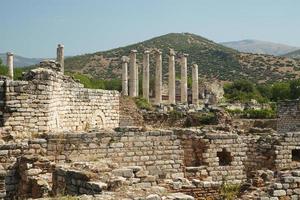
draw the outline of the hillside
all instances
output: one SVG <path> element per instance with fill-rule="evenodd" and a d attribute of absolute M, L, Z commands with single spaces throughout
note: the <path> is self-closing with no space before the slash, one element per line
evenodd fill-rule
<path fill-rule="evenodd" d="M 300 49 L 299 48 L 298 50 L 282 55 L 286 57 L 300 59 Z"/>
<path fill-rule="evenodd" d="M 137 49 L 139 53 L 138 56 L 138 63 L 141 67 L 142 57 L 142 53 L 144 49 L 160 48 L 163 52 L 163 67 L 164 75 L 166 75 L 168 66 L 167 59 L 168 48 L 173 48 L 178 52 L 189 53 L 188 63 L 190 67 L 192 62 L 196 62 L 199 66 L 199 73 L 202 78 L 215 78 L 221 80 L 233 80 L 246 78 L 255 81 L 261 82 L 265 80 L 272 81 L 300 77 L 299 68 L 299 61 L 294 61 L 293 59 L 276 57 L 267 55 L 245 54 L 213 42 L 200 36 L 188 33 L 172 33 L 161 36 L 139 43 L 107 51 L 66 58 L 65 63 L 66 70 L 75 71 L 90 75 L 96 78 L 113 78 L 120 77 L 121 66 L 120 59 L 122 55 L 129 55 L 130 49 Z M 154 73 L 154 56 L 151 56 L 151 69 Z M 177 62 L 177 72 L 179 76 L 179 66 Z"/>
<path fill-rule="evenodd" d="M 39 62 L 43 60 L 44 59 L 38 58 L 28 58 L 17 55 L 14 55 L 14 66 L 17 67 L 22 67 L 34 65 L 39 63 Z M 5 65 L 6 62 L 6 53 L 0 53 L 0 58 Z"/>
<path fill-rule="evenodd" d="M 241 52 L 250 53 L 265 54 L 279 56 L 296 50 L 299 49 L 299 48 L 283 44 L 274 43 L 270 42 L 255 40 L 240 40 L 242 41 L 237 41 L 227 42 L 221 43 L 221 44 L 230 48 L 232 48 Z"/>

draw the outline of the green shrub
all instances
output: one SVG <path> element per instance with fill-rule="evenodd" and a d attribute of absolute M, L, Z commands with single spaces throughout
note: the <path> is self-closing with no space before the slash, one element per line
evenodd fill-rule
<path fill-rule="evenodd" d="M 138 98 L 135 98 L 135 102 L 137 106 L 139 109 L 150 110 L 152 109 L 152 105 L 144 98 L 140 97 L 136 97 Z"/>
<path fill-rule="evenodd" d="M 216 113 L 210 112 L 206 113 L 204 113 L 200 115 L 198 115 L 198 119 L 201 124 L 206 124 L 204 125 L 212 124 L 216 123 L 217 119 L 216 115 L 214 114 Z"/>
<path fill-rule="evenodd" d="M 185 116 L 184 115 L 182 112 L 175 110 L 173 110 L 169 112 L 169 115 L 172 120 L 176 120 L 181 119 Z"/>
<path fill-rule="evenodd" d="M 262 103 L 264 102 L 268 102 L 268 98 L 265 96 L 261 95 L 260 91 L 258 89 L 255 84 L 251 83 L 250 81 L 244 80 L 240 80 L 232 83 L 226 84 L 224 86 L 224 93 L 225 98 L 232 102 L 236 101 L 243 102 L 249 102 L 253 99 L 257 100 L 257 101 Z M 260 88 L 261 90 L 265 89 L 266 91 L 266 88 Z"/>
<path fill-rule="evenodd" d="M 232 115 L 239 115 L 243 113 L 244 112 L 240 109 L 232 109 L 234 110 L 230 109 L 226 109 L 227 112 Z"/>
<path fill-rule="evenodd" d="M 240 185 L 238 184 L 231 184 L 223 181 L 222 185 L 221 186 L 220 192 L 223 200 L 232 200 L 237 199 L 237 195 L 239 194 L 240 189 Z"/>
<path fill-rule="evenodd" d="M 79 200 L 79 198 L 75 196 L 71 196 L 67 195 L 68 196 L 58 196 L 53 198 L 53 200 Z"/>
<path fill-rule="evenodd" d="M 279 82 L 275 83 L 272 87 L 272 100 L 277 102 L 278 101 L 283 100 L 290 99 L 291 95 L 291 93 L 290 84 L 286 82 Z"/>
<path fill-rule="evenodd" d="M 216 124 L 217 122 L 217 118 L 215 114 L 216 113 L 211 112 L 205 113 L 196 112 L 198 113 L 189 113 L 187 116 L 187 118 L 185 124 L 186 127 L 196 126 L 205 125 L 209 125 Z"/>
<path fill-rule="evenodd" d="M 276 112 L 274 110 L 266 109 L 257 110 L 253 109 L 248 109 L 250 110 L 244 110 L 242 116 L 243 118 L 256 119 L 271 119 L 276 118 Z"/>

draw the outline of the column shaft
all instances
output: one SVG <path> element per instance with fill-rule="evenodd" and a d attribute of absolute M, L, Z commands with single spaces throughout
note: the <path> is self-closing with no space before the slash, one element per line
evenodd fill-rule
<path fill-rule="evenodd" d="M 11 52 L 7 53 L 7 61 L 8 71 L 8 75 L 11 80 L 13 80 L 14 76 L 14 72 L 12 71 L 14 71 L 13 67 L 14 69 L 13 62 L 13 53 L 9 53 Z"/>
<path fill-rule="evenodd" d="M 130 76 L 129 87 L 129 95 L 133 97 L 136 97 L 138 93 L 137 92 L 137 74 L 136 57 L 136 50 L 131 50 L 130 57 L 129 75 Z"/>
<path fill-rule="evenodd" d="M 57 51 L 57 58 L 56 60 L 59 64 L 60 62 L 61 68 L 61 72 L 64 73 L 64 45 L 60 44 L 58 44 Z"/>
<path fill-rule="evenodd" d="M 149 103 L 149 79 L 150 81 L 149 75 L 150 77 L 149 70 L 149 53 L 150 53 L 149 51 L 145 51 L 143 57 L 143 98 L 145 98 Z"/>
<path fill-rule="evenodd" d="M 124 96 L 128 96 L 128 66 L 129 58 L 125 56 L 123 56 L 122 59 L 122 95 Z"/>
<path fill-rule="evenodd" d="M 198 66 L 197 64 L 193 64 L 192 67 L 192 104 L 197 105 L 198 105 L 198 98 L 199 94 L 198 85 Z"/>
<path fill-rule="evenodd" d="M 162 101 L 162 55 L 161 51 L 156 51 L 156 61 L 155 78 L 155 104 L 160 105 Z"/>
<path fill-rule="evenodd" d="M 169 55 L 169 84 L 168 82 L 169 90 L 169 104 L 175 104 L 176 102 L 175 89 L 176 91 L 175 84 L 175 54 L 174 50 L 171 49 Z"/>
<path fill-rule="evenodd" d="M 187 103 L 187 78 L 188 80 L 187 73 L 187 56 L 188 56 L 187 54 L 183 54 L 181 58 L 181 103 Z"/>

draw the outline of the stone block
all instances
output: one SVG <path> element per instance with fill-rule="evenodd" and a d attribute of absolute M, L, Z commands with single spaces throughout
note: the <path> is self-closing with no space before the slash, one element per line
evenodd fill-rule
<path fill-rule="evenodd" d="M 272 193 L 272 195 L 276 197 L 285 196 L 286 195 L 286 191 L 284 190 L 273 190 Z"/>

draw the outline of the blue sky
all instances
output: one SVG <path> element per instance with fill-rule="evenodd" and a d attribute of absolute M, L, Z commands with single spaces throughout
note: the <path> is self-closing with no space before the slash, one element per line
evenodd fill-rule
<path fill-rule="evenodd" d="M 119 47 L 171 32 L 189 32 L 197 34 L 218 42 L 246 39 L 256 39 L 288 44 L 300 47 L 300 0 L 295 0 L 0 0 L 0 52 L 10 51 L 28 57 L 54 57 L 57 43 L 64 43 L 66 55 L 75 55 L 94 52 Z"/>

